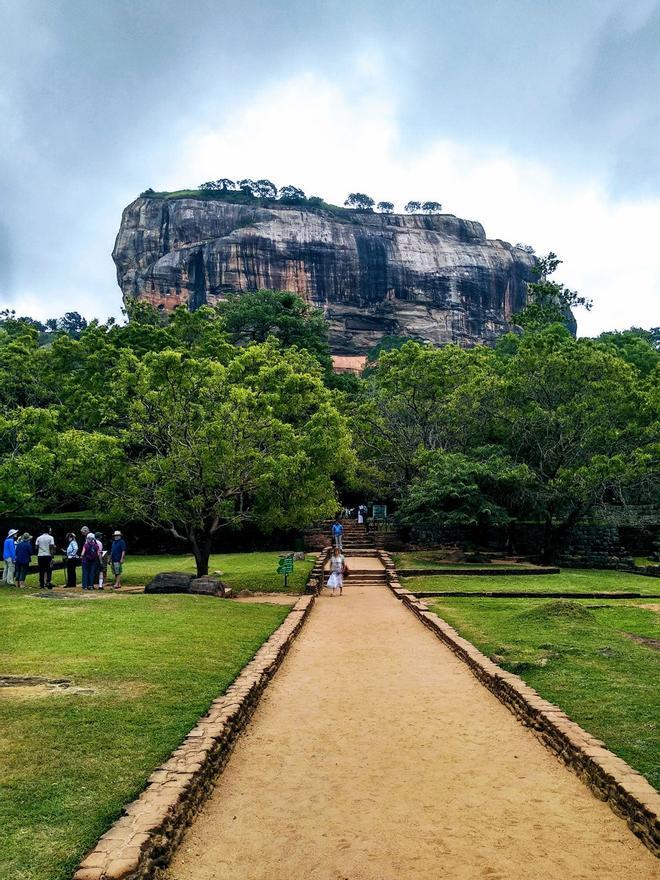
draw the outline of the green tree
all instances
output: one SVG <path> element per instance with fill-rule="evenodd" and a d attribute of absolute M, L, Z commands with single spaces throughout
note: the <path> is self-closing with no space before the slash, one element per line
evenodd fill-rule
<path fill-rule="evenodd" d="M 512 316 L 511 323 L 531 332 L 543 329 L 553 324 L 563 324 L 574 330 L 575 324 L 571 309 L 583 306 L 588 312 L 594 305 L 589 298 L 580 295 L 562 284 L 549 280 L 549 276 L 553 274 L 562 262 L 552 251 L 545 256 L 537 258 L 533 271 L 537 281 L 528 284 L 528 301 L 526 307 L 519 313 Z"/>
<path fill-rule="evenodd" d="M 590 514 L 600 501 L 620 496 L 625 489 L 658 476 L 659 405 L 641 381 L 638 372 L 604 345 L 585 339 L 574 339 L 565 328 L 556 324 L 534 334 L 525 334 L 518 340 L 516 353 L 506 357 L 490 429 L 513 460 L 526 466 L 534 477 L 528 512 L 542 521 L 545 529 L 543 552 L 546 559 L 551 557 L 562 534 L 573 525 Z"/>
<path fill-rule="evenodd" d="M 351 465 L 350 438 L 344 418 L 339 414 L 322 382 L 320 367 L 310 355 L 293 350 L 282 353 L 272 342 L 243 349 L 228 366 L 173 351 L 151 354 L 124 366 L 123 393 L 130 389 L 131 399 L 127 428 L 119 436 L 125 466 L 110 468 L 108 462 L 116 447 L 101 449 L 98 470 L 91 469 L 93 479 L 99 481 L 97 498 L 125 514 L 168 529 L 174 537 L 191 544 L 199 576 L 208 573 L 208 560 L 214 535 L 221 529 L 234 528 L 249 520 L 264 528 L 305 526 L 336 509 L 333 476 Z"/>
<path fill-rule="evenodd" d="M 265 342 L 270 335 L 276 337 L 284 347 L 297 346 L 312 352 L 325 367 L 329 368 L 331 364 L 328 339 L 328 325 L 322 311 L 313 307 L 299 296 L 292 292 L 263 290 L 230 295 L 217 308 L 232 342 L 242 344 L 249 342 Z"/>
<path fill-rule="evenodd" d="M 425 213 L 434 214 L 442 212 L 442 204 L 436 201 L 424 201 L 421 206 L 421 210 Z"/>
<path fill-rule="evenodd" d="M 524 495 L 531 477 L 525 465 L 517 465 L 495 448 L 482 451 L 483 457 L 477 458 L 461 453 L 438 451 L 421 453 L 417 463 L 419 474 L 412 480 L 404 495 L 396 517 L 404 524 L 411 525 L 421 522 L 438 526 L 467 525 L 506 525 L 512 520 L 512 513 Z"/>
<path fill-rule="evenodd" d="M 356 210 L 371 211 L 375 203 L 373 199 L 364 193 L 350 193 L 344 203 L 345 206 Z"/>
<path fill-rule="evenodd" d="M 287 185 L 280 188 L 278 194 L 278 199 L 284 203 L 295 204 L 305 203 L 306 199 L 305 192 L 301 189 L 292 185 Z"/>
<path fill-rule="evenodd" d="M 382 213 L 389 214 L 393 213 L 394 207 L 394 203 L 387 201 L 379 201 L 376 207 L 378 211 Z"/>
<path fill-rule="evenodd" d="M 420 201 L 410 200 L 404 207 L 405 213 L 418 213 L 421 209 L 422 206 Z"/>

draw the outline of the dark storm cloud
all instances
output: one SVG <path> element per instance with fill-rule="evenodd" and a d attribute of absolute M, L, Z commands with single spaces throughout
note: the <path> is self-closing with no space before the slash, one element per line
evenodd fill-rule
<path fill-rule="evenodd" d="M 660 4 L 647 4 L 632 25 L 623 0 L 557 0 L 546 4 L 514 0 L 466 0 L 462 2 L 365 0 L 292 0 L 288 2 L 195 0 L 0 0 L 0 194 L 4 223 L 0 235 L 0 301 L 20 291 L 58 300 L 53 310 L 64 311 L 68 291 L 89 289 L 88 314 L 117 311 L 119 299 L 109 255 L 122 207 L 141 190 L 165 177 L 185 134 L 212 121 L 222 126 L 257 89 L 307 69 L 349 83 L 351 58 L 363 46 L 376 47 L 387 61 L 386 75 L 400 108 L 404 148 L 413 152 L 432 136 L 448 137 L 481 146 L 503 147 L 523 156 L 560 162 L 573 173 L 596 167 L 618 192 L 660 193 L 657 96 Z M 243 170 L 247 174 L 269 174 L 265 137 L 263 168 Z M 296 109 L 291 107 L 291 120 L 283 120 L 283 131 L 291 132 Z"/>

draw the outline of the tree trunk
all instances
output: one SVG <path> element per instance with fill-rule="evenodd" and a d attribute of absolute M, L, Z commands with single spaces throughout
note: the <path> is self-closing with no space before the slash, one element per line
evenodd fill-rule
<path fill-rule="evenodd" d="M 196 564 L 196 576 L 200 577 L 208 575 L 209 571 L 209 560 L 211 548 L 211 541 L 210 537 L 204 537 L 199 539 L 194 535 L 190 539 Z"/>
<path fill-rule="evenodd" d="M 541 558 L 544 563 L 549 563 L 553 561 L 554 553 L 554 534 L 551 514 L 546 516 L 544 523 L 542 549 Z"/>

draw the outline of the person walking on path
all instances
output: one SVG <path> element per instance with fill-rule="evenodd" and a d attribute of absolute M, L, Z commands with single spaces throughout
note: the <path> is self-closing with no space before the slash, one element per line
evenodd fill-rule
<path fill-rule="evenodd" d="M 50 526 L 44 526 L 44 531 L 36 540 L 37 558 L 39 573 L 39 589 L 52 589 L 52 558 L 55 547 L 55 543 Z"/>
<path fill-rule="evenodd" d="M 126 551 L 126 543 L 123 538 L 122 534 L 118 529 L 113 534 L 113 541 L 110 552 L 110 559 L 114 578 L 113 589 L 117 589 L 121 588 L 121 578 Z"/>
<path fill-rule="evenodd" d="M 67 545 L 65 553 L 66 557 L 66 588 L 76 588 L 76 569 L 78 561 L 78 552 L 79 548 L 74 533 L 67 534 Z"/>
<path fill-rule="evenodd" d="M 332 532 L 333 546 L 342 550 L 343 528 L 338 516 L 337 516 L 332 526 Z"/>
<path fill-rule="evenodd" d="M 29 533 L 25 532 L 20 538 L 16 545 L 16 581 L 19 588 L 25 587 L 29 567 L 31 559 L 32 551 L 31 541 L 32 537 Z"/>
<path fill-rule="evenodd" d="M 16 537 L 19 532 L 15 529 L 10 529 L 4 542 L 3 555 L 4 568 L 3 571 L 3 580 L 7 585 L 14 586 L 14 581 L 16 558 Z"/>
<path fill-rule="evenodd" d="M 93 590 L 97 568 L 99 561 L 99 547 L 93 532 L 88 532 L 81 554 L 82 566 L 82 590 Z"/>
<path fill-rule="evenodd" d="M 344 557 L 339 546 L 334 546 L 333 553 L 330 562 L 331 573 L 327 584 L 332 596 L 336 595 L 337 588 L 341 597 L 343 590 L 343 579 L 347 569 Z"/>

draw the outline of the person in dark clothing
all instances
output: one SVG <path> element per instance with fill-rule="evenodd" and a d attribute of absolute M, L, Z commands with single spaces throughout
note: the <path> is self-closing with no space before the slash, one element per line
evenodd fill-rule
<path fill-rule="evenodd" d="M 26 532 L 20 538 L 16 545 L 16 580 L 19 588 L 25 587 L 28 570 L 31 561 L 32 547 L 31 542 L 32 536 Z"/>
<path fill-rule="evenodd" d="M 82 590 L 93 590 L 97 566 L 100 553 L 99 546 L 93 533 L 89 532 L 87 536 L 81 552 L 82 566 Z"/>
<path fill-rule="evenodd" d="M 120 531 L 116 530 L 113 534 L 113 541 L 110 552 L 110 556 L 114 578 L 113 588 L 118 590 L 121 586 L 121 579 L 127 546 Z"/>
<path fill-rule="evenodd" d="M 76 569 L 78 562 L 78 545 L 74 533 L 69 533 L 66 538 L 67 544 L 65 553 L 66 557 L 66 588 L 74 588 L 77 586 L 76 581 Z"/>
<path fill-rule="evenodd" d="M 52 559 L 55 548 L 55 543 L 50 526 L 45 526 L 42 534 L 36 539 L 35 543 L 37 551 L 37 558 L 39 573 L 39 585 L 40 589 L 48 588 L 52 589 L 51 577 L 52 569 Z"/>

